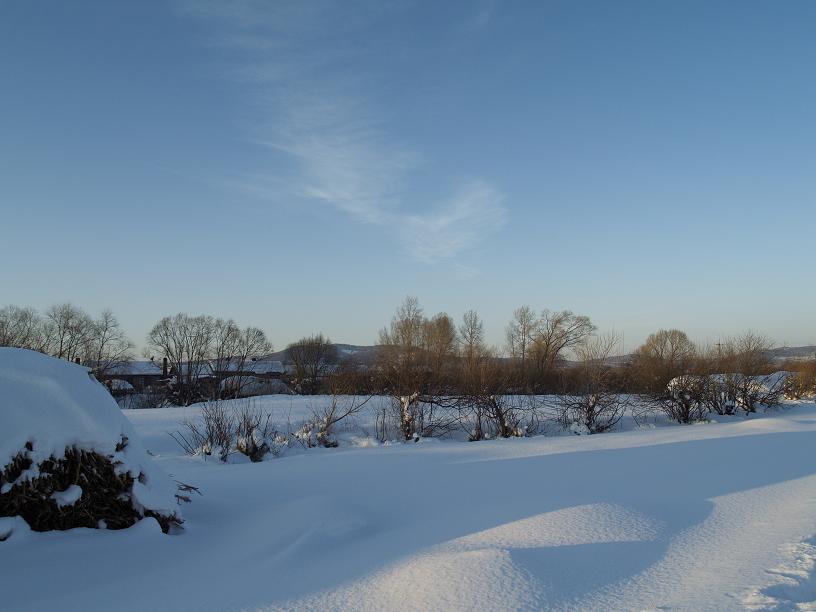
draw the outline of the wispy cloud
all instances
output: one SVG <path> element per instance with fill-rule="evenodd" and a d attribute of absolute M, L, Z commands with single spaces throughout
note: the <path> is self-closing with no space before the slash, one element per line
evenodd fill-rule
<path fill-rule="evenodd" d="M 486 236 L 504 223 L 506 211 L 503 204 L 504 196 L 485 182 L 476 180 L 463 185 L 452 199 L 443 203 L 430 213 L 421 215 L 405 214 L 400 220 L 402 237 L 412 256 L 419 261 L 430 262 L 453 257 L 463 251 L 482 246 Z"/>
<path fill-rule="evenodd" d="M 494 8 L 494 0 L 483 0 L 474 14 L 470 16 L 466 23 L 466 28 L 476 31 L 481 30 L 488 26 L 493 16 Z"/>
<path fill-rule="evenodd" d="M 367 223 L 383 224 L 388 221 L 401 204 L 400 191 L 405 175 L 417 164 L 419 158 L 416 154 L 388 143 L 386 135 L 371 122 L 360 118 L 358 109 L 364 106 L 363 100 L 356 103 L 351 98 L 334 95 L 326 99 L 307 96 L 283 105 L 278 116 L 284 120 L 269 128 L 267 138 L 258 142 L 288 155 L 298 162 L 300 173 L 292 183 L 293 194 L 329 204 Z"/>
<path fill-rule="evenodd" d="M 251 140 L 282 154 L 295 163 L 296 171 L 289 176 L 247 177 L 245 189 L 257 195 L 267 194 L 269 186 L 287 185 L 291 194 L 307 200 L 330 205 L 361 222 L 381 226 L 394 233 L 410 257 L 425 264 L 452 258 L 478 246 L 505 221 L 506 211 L 502 194 L 482 178 L 446 186 L 454 195 L 419 214 L 406 192 L 411 176 L 422 171 L 424 155 L 395 141 L 374 100 L 360 92 L 372 91 L 372 75 L 361 72 L 355 59 L 362 55 L 360 33 L 390 5 L 382 2 L 350 7 L 348 3 L 255 2 L 247 1 L 235 3 L 183 3 L 185 12 L 206 20 L 212 26 L 215 43 L 233 52 L 235 56 L 230 76 L 247 82 L 259 118 L 250 127 Z M 483 27 L 489 19 L 492 5 L 485 4 L 474 20 L 473 27 Z"/>

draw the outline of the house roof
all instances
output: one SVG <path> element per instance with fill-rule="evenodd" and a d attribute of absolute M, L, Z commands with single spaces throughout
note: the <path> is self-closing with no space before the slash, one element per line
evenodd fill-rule
<path fill-rule="evenodd" d="M 284 373 L 285 369 L 281 361 L 265 359 L 246 360 L 242 365 L 240 360 L 234 359 L 226 364 L 225 371 L 230 372 L 235 372 L 239 371 L 247 372 L 251 372 L 255 374 L 280 374 Z"/>
<path fill-rule="evenodd" d="M 244 361 L 234 358 L 227 361 L 219 362 L 215 361 L 203 362 L 190 364 L 186 363 L 182 364 L 182 374 L 186 375 L 190 369 L 199 377 L 207 377 L 212 376 L 214 372 L 239 373 L 250 373 L 258 375 L 283 374 L 286 371 L 283 365 L 279 360 L 259 359 L 248 359 Z"/>
<path fill-rule="evenodd" d="M 132 361 L 116 365 L 110 368 L 105 374 L 111 376 L 119 376 L 136 375 L 140 376 L 149 375 L 162 375 L 162 370 L 161 365 L 151 360 L 141 360 L 137 361 Z"/>

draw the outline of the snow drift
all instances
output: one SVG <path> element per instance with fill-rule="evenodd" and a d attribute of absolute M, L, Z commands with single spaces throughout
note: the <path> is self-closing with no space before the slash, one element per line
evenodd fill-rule
<path fill-rule="evenodd" d="M 106 389 L 91 376 L 87 368 L 24 349 L 0 348 L 0 512 L 0 516 L 21 516 L 35 532 L 76 527 L 105 527 L 114 529 L 128 527 L 143 517 L 155 517 L 165 533 L 182 522 L 176 498 L 177 487 L 151 460 L 132 427 Z"/>

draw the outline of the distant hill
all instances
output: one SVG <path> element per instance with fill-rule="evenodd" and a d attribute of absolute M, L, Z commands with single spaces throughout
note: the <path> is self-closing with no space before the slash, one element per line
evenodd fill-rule
<path fill-rule="evenodd" d="M 809 359 L 816 356 L 816 345 L 807 345 L 809 346 L 791 347 L 781 347 L 773 349 L 770 352 L 773 358 L 778 361 L 782 361 L 790 359 L 795 360 Z"/>

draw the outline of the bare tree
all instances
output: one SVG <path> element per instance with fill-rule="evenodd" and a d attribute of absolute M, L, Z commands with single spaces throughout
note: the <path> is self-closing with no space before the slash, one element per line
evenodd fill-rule
<path fill-rule="evenodd" d="M 453 320 L 447 313 L 439 313 L 430 319 L 423 322 L 423 354 L 430 377 L 440 391 L 445 390 L 450 391 L 454 381 L 454 362 L 456 357 L 458 342 L 457 330 Z"/>
<path fill-rule="evenodd" d="M 653 394 L 661 395 L 666 392 L 668 383 L 676 377 L 690 372 L 694 368 L 697 357 L 697 348 L 684 332 L 676 329 L 660 330 L 650 335 L 644 343 L 636 350 L 632 364 L 636 380 L 643 391 Z"/>
<path fill-rule="evenodd" d="M 424 390 L 429 377 L 424 357 L 423 347 L 425 318 L 421 307 L 415 297 L 407 297 L 393 317 L 389 328 L 381 330 L 378 349 L 378 364 L 380 371 L 392 393 L 399 396 L 410 395 Z"/>
<path fill-rule="evenodd" d="M 559 397 L 563 422 L 566 427 L 570 427 L 577 433 L 601 433 L 614 427 L 621 419 L 629 405 L 628 397 L 622 394 L 621 380 L 608 363 L 608 358 L 613 355 L 619 344 L 619 338 L 615 333 L 585 338 L 575 351 L 578 363 L 572 384 L 573 388 L 562 393 Z"/>
<path fill-rule="evenodd" d="M 129 361 L 132 357 L 131 353 L 133 345 L 126 335 L 112 311 L 104 310 L 100 316 L 92 322 L 90 331 L 85 348 L 84 363 L 92 368 L 97 377 L 104 376 L 117 367 Z"/>
<path fill-rule="evenodd" d="M 30 349 L 73 361 L 77 360 L 93 370 L 97 376 L 104 375 L 113 368 L 129 360 L 132 344 L 126 336 L 114 314 L 107 309 L 95 320 L 83 310 L 68 303 L 51 306 L 43 318 L 31 307 L 8 306 L 0 310 L 0 346 L 11 346 Z"/>
<path fill-rule="evenodd" d="M 485 354 L 480 361 L 478 368 L 478 385 L 471 388 L 465 395 L 466 406 L 470 406 L 475 421 L 469 440 L 477 440 L 485 437 L 498 437 L 505 438 L 525 436 L 534 432 L 536 425 L 535 401 L 532 396 L 505 393 L 513 372 L 500 360 Z"/>
<path fill-rule="evenodd" d="M 469 310 L 464 314 L 462 323 L 459 329 L 459 334 L 461 345 L 461 353 L 466 369 L 472 369 L 486 352 L 483 323 L 476 310 Z"/>
<path fill-rule="evenodd" d="M 785 377 L 773 374 L 774 366 L 770 353 L 774 345 L 769 339 L 752 331 L 749 331 L 739 336 L 727 339 L 723 347 L 722 363 L 727 370 L 724 377 L 724 381 L 729 393 L 734 399 L 737 405 L 747 413 L 756 412 L 758 407 L 770 408 L 778 405 L 784 395 Z"/>
<path fill-rule="evenodd" d="M 788 362 L 784 369 L 794 373 L 786 380 L 785 394 L 788 399 L 800 399 L 816 395 L 816 358 L 807 359 L 807 360 Z"/>
<path fill-rule="evenodd" d="M 84 351 L 93 334 L 93 321 L 89 315 L 81 309 L 68 303 L 51 306 L 45 313 L 45 328 L 49 341 L 47 350 L 54 356 L 72 361 L 83 356 Z"/>
<path fill-rule="evenodd" d="M 294 365 L 295 369 L 294 383 L 297 389 L 303 394 L 313 394 L 318 392 L 321 381 L 329 372 L 330 368 L 338 362 L 337 349 L 330 339 L 321 333 L 305 337 L 289 345 L 286 350 L 288 356 Z"/>
<path fill-rule="evenodd" d="M 539 376 L 552 371 L 559 359 L 561 359 L 566 351 L 579 345 L 593 333 L 596 329 L 588 317 L 581 315 L 576 315 L 567 310 L 555 312 L 544 310 L 541 315 L 534 333 L 531 346 L 531 355 L 535 363 L 537 372 Z"/>
<path fill-rule="evenodd" d="M 500 362 L 491 358 L 485 345 L 483 322 L 476 311 L 470 310 L 464 314 L 459 330 L 460 342 L 460 374 L 458 384 L 460 398 L 460 411 L 465 425 L 470 428 L 469 440 L 480 440 L 488 435 L 487 426 L 488 412 L 492 407 L 492 397 L 497 390 L 495 386 L 495 367 Z M 504 431 L 502 406 L 498 406 L 498 419 L 493 415 L 497 422 L 497 429 Z M 504 393 L 504 388 L 498 392 Z"/>
<path fill-rule="evenodd" d="M 512 360 L 517 371 L 523 377 L 527 376 L 531 345 L 537 326 L 537 318 L 533 310 L 528 306 L 522 306 L 515 310 L 511 321 L 506 327 L 506 349 Z"/>
<path fill-rule="evenodd" d="M 252 358 L 266 354 L 271 351 L 271 346 L 262 330 L 255 327 L 247 327 L 242 329 L 232 320 L 215 319 L 213 323 L 213 334 L 211 366 L 215 377 L 215 383 L 212 390 L 213 397 L 219 397 L 224 390 L 221 383 L 225 378 L 229 377 L 231 383 L 229 391 L 234 397 L 240 397 L 246 378 L 245 374 Z"/>
<path fill-rule="evenodd" d="M 667 386 L 666 390 L 661 396 L 657 397 L 660 407 L 667 417 L 679 423 L 690 423 L 703 421 L 707 419 L 709 412 L 709 404 L 706 400 L 709 395 L 711 378 L 692 373 L 684 373 L 672 379 Z"/>
<path fill-rule="evenodd" d="M 182 405 L 187 405 L 204 398 L 199 379 L 210 372 L 210 365 L 208 361 L 213 351 L 215 328 L 215 321 L 212 317 L 203 315 L 194 316 L 184 313 L 179 313 L 171 317 L 165 317 L 155 324 L 147 336 L 148 345 L 167 358 L 175 373 L 176 379 L 175 389 L 176 401 Z"/>
<path fill-rule="evenodd" d="M 680 423 L 687 423 L 705 420 L 711 408 L 715 406 L 723 410 L 727 409 L 727 402 L 716 394 L 715 380 L 706 372 L 709 362 L 683 330 L 671 329 L 654 332 L 636 351 L 631 364 L 633 375 L 639 390 L 645 392 L 650 402 L 655 405 L 671 419 Z"/>
<path fill-rule="evenodd" d="M 451 414 L 456 402 L 446 396 L 443 382 L 438 376 L 429 360 L 428 343 L 428 323 L 416 298 L 407 297 L 393 318 L 389 327 L 381 331 L 377 359 L 377 366 L 384 390 L 392 397 L 393 412 L 398 422 L 398 427 L 404 439 L 445 433 L 455 426 L 456 417 Z"/>
<path fill-rule="evenodd" d="M 330 401 L 313 410 L 312 421 L 315 425 L 317 444 L 329 448 L 337 447 L 338 443 L 333 436 L 335 425 L 359 413 L 372 399 L 374 395 L 357 395 L 353 393 L 354 389 L 349 388 L 345 379 L 333 378 L 332 381 Z"/>
<path fill-rule="evenodd" d="M 734 373 L 730 371 L 728 350 L 724 351 L 722 342 L 715 345 L 698 348 L 695 361 L 696 365 L 692 368 L 686 367 L 685 373 L 678 376 L 674 383 L 669 384 L 674 387 L 683 386 L 689 388 L 688 396 L 702 395 L 702 402 L 709 413 L 714 413 L 722 416 L 733 415 L 737 411 L 736 397 L 734 393 Z"/>
<path fill-rule="evenodd" d="M 43 320 L 33 308 L 10 305 L 0 309 L 0 346 L 24 348 L 41 352 L 45 352 L 47 348 L 47 340 L 45 333 Z"/>

